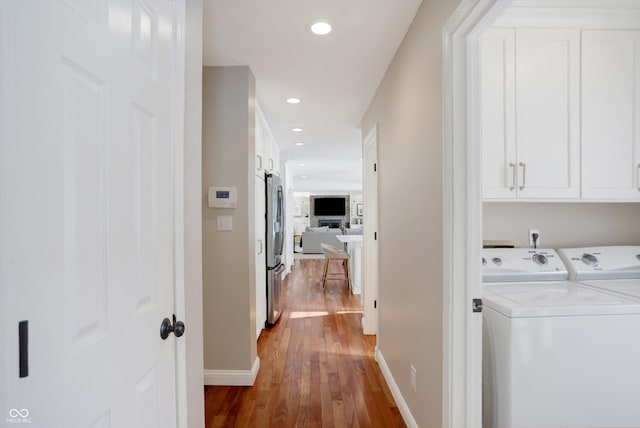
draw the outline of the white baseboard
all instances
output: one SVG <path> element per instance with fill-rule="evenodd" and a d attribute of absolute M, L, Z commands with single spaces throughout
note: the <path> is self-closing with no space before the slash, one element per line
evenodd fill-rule
<path fill-rule="evenodd" d="M 412 415 L 407 404 L 404 399 L 389 369 L 379 348 L 376 345 L 375 352 L 375 358 L 379 365 L 389 388 L 407 427 L 412 428 L 418 428 L 418 425 Z"/>
<path fill-rule="evenodd" d="M 254 383 L 260 367 L 260 361 L 257 356 L 251 369 L 252 370 L 204 370 L 204 385 L 217 386 L 252 386 Z"/>

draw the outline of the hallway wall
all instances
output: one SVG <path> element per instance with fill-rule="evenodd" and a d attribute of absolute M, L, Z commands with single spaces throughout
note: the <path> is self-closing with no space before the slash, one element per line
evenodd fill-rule
<path fill-rule="evenodd" d="M 418 426 L 429 427 L 442 426 L 442 347 L 443 263 L 442 242 L 443 238 L 442 155 L 442 29 L 460 0 L 424 0 L 405 38 L 388 69 L 362 121 L 362 129 L 368 130 L 378 123 L 380 293 L 378 346 Z M 417 389 L 413 391 L 410 384 L 410 364 L 417 369 Z"/>
<path fill-rule="evenodd" d="M 257 359 L 256 331 L 255 267 L 254 260 L 255 249 L 254 200 L 254 174 L 249 162 L 255 155 L 254 133 L 255 115 L 255 80 L 249 67 L 203 67 L 203 130 L 202 163 L 203 279 L 204 346 L 204 370 L 250 370 Z M 237 209 L 212 208 L 208 206 L 207 194 L 209 186 L 233 186 L 238 188 Z M 217 231 L 217 216 L 233 216 L 233 231 Z"/>

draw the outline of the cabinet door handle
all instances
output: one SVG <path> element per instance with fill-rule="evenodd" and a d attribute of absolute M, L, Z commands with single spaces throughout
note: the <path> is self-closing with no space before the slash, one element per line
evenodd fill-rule
<path fill-rule="evenodd" d="M 256 155 L 258 161 L 258 165 L 257 169 L 258 171 L 262 170 L 262 157 L 260 155 Z"/>
<path fill-rule="evenodd" d="M 526 183 L 526 164 L 520 161 L 519 166 L 523 167 L 522 168 L 522 185 L 519 189 L 520 191 L 524 190 Z"/>
<path fill-rule="evenodd" d="M 269 159 L 269 170 L 272 171 L 273 171 L 274 167 L 274 163 L 273 159 Z"/>
<path fill-rule="evenodd" d="M 516 187 L 517 177 L 516 163 L 510 162 L 508 166 L 512 168 L 512 186 L 510 186 L 509 190 L 512 191 L 514 191 Z"/>
<path fill-rule="evenodd" d="M 263 252 L 263 242 L 260 238 L 258 241 L 258 245 L 259 249 L 258 251 L 258 255 L 261 255 Z"/>

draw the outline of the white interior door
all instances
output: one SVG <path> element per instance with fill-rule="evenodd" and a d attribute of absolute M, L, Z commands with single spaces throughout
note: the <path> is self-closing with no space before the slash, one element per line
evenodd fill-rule
<path fill-rule="evenodd" d="M 362 294 L 363 308 L 363 334 L 378 334 L 378 307 L 379 253 L 377 234 L 378 234 L 378 205 L 377 148 L 377 124 L 366 136 L 364 142 L 364 153 L 363 172 L 364 182 L 363 207 L 364 211 L 363 222 L 363 233 L 364 269 Z"/>
<path fill-rule="evenodd" d="M 0 211 L 1 348 L 0 421 L 27 418 L 33 427 L 176 427 L 175 336 L 163 341 L 159 334 L 160 322 L 174 312 L 174 125 L 172 110 L 175 76 L 175 2 L 168 0 L 3 0 L 0 4 L 1 58 Z M 18 321 L 28 320 L 28 376 L 19 378 Z"/>

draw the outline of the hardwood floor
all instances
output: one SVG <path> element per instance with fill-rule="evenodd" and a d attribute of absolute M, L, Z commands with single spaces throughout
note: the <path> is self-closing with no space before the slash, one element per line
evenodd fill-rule
<path fill-rule="evenodd" d="M 296 265 L 283 285 L 284 310 L 276 326 L 263 332 L 258 341 L 258 353 L 262 366 L 253 387 L 205 386 L 206 427 L 405 427 L 404 423 L 374 357 L 375 337 L 362 335 L 360 296 L 352 296 L 342 281 L 328 281 L 325 292 L 321 286 L 323 260 L 304 259 L 296 261 Z"/>

